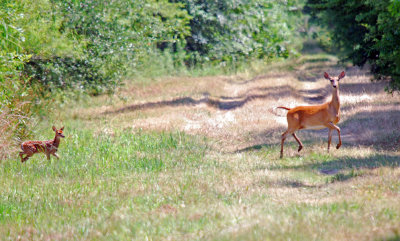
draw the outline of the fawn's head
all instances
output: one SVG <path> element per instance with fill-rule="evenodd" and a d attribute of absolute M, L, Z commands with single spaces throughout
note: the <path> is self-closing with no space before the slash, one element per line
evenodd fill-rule
<path fill-rule="evenodd" d="M 336 78 L 331 77 L 328 73 L 325 72 L 324 75 L 325 78 L 329 80 L 330 80 L 332 87 L 335 88 L 338 86 L 340 79 L 344 78 L 345 76 L 345 72 L 343 72 L 345 71 L 341 72 L 341 74 Z"/>
<path fill-rule="evenodd" d="M 54 132 L 55 130 L 56 136 L 57 137 L 58 136 L 63 138 L 66 136 L 63 135 L 63 131 L 64 127 L 63 127 L 59 129 L 57 129 L 54 125 L 52 128 Z"/>

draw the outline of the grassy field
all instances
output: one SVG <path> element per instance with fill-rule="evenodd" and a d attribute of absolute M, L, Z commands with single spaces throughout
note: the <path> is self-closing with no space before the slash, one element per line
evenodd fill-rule
<path fill-rule="evenodd" d="M 371 76 L 364 70 L 347 66 L 337 66 L 335 56 L 318 54 L 287 62 L 260 67 L 232 76 L 198 77 L 184 77 L 153 80 L 148 83 L 128 84 L 113 97 L 99 96 L 84 102 L 67 104 L 54 113 L 53 120 L 43 122 L 37 131 L 37 139 L 49 139 L 53 137 L 51 125 L 64 126 L 66 138 L 62 139 L 58 153 L 61 158 L 47 161 L 44 155 L 36 155 L 22 165 L 18 157 L 0 162 L 0 239 L 5 240 L 277 240 L 400 240 L 400 97 L 388 95 L 384 92 L 385 83 L 370 82 Z M 348 74 L 340 83 L 342 114 L 341 123 L 343 145 L 339 150 L 333 149 L 327 154 L 327 130 L 316 131 L 304 130 L 297 134 L 304 144 L 303 152 L 297 153 L 297 145 L 293 138 L 287 138 L 284 159 L 279 159 L 280 137 L 286 128 L 285 112 L 275 111 L 274 107 L 281 105 L 292 107 L 296 105 L 322 103 L 330 98 L 329 82 L 323 78 L 323 71 L 337 76 L 343 68 Z M 338 141 L 334 132 L 333 145 Z"/>

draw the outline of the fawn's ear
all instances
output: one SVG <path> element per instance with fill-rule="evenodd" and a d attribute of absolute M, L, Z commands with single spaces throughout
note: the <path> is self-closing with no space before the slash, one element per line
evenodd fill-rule
<path fill-rule="evenodd" d="M 339 80 L 345 77 L 345 72 L 344 71 L 342 72 L 341 73 L 338 77 L 338 81 Z"/>
<path fill-rule="evenodd" d="M 62 128 L 59 129 L 62 130 L 64 129 L 64 125 Z"/>
<path fill-rule="evenodd" d="M 53 125 L 52 127 L 53 131 L 56 131 L 57 130 L 55 126 Z"/>
<path fill-rule="evenodd" d="M 324 72 L 324 76 L 325 78 L 330 80 L 331 79 L 328 73 L 326 72 Z"/>

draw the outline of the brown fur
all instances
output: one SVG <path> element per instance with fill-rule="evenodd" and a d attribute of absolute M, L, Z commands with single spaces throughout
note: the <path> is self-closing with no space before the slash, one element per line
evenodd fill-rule
<path fill-rule="evenodd" d="M 336 148 L 338 149 L 341 145 L 340 128 L 336 125 L 340 119 L 340 111 L 339 88 L 339 80 L 345 77 L 345 72 L 343 71 L 338 77 L 337 79 L 334 79 L 325 72 L 324 75 L 325 78 L 331 81 L 332 89 L 332 100 L 323 104 L 319 105 L 309 106 L 300 106 L 293 108 L 281 107 L 277 107 L 288 110 L 287 116 L 288 128 L 282 135 L 281 144 L 281 148 L 280 157 L 283 158 L 283 148 L 284 142 L 288 134 L 291 134 L 295 138 L 299 145 L 299 152 L 303 147 L 301 142 L 296 135 L 295 131 L 302 129 L 310 129 L 317 128 L 315 129 L 329 128 L 328 139 L 328 153 L 329 151 L 332 134 L 332 130 L 337 130 L 338 134 L 339 142 Z"/>
<path fill-rule="evenodd" d="M 32 156 L 37 153 L 45 153 L 47 157 L 48 160 L 50 160 L 50 155 L 52 155 L 59 159 L 58 155 L 56 153 L 58 149 L 60 141 L 60 138 L 64 138 L 63 131 L 64 127 L 63 127 L 58 130 L 57 130 L 55 126 L 52 126 L 54 132 L 55 130 L 55 136 L 53 140 L 41 141 L 27 141 L 22 143 L 21 146 L 22 152 L 19 153 L 20 159 L 21 157 L 21 162 L 25 162 L 27 160 Z M 24 158 L 23 155 L 27 155 Z"/>

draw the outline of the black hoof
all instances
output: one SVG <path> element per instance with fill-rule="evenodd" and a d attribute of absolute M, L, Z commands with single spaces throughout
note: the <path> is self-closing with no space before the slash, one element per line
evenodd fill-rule
<path fill-rule="evenodd" d="M 303 146 L 299 146 L 298 151 L 299 152 L 302 150 Z"/>

